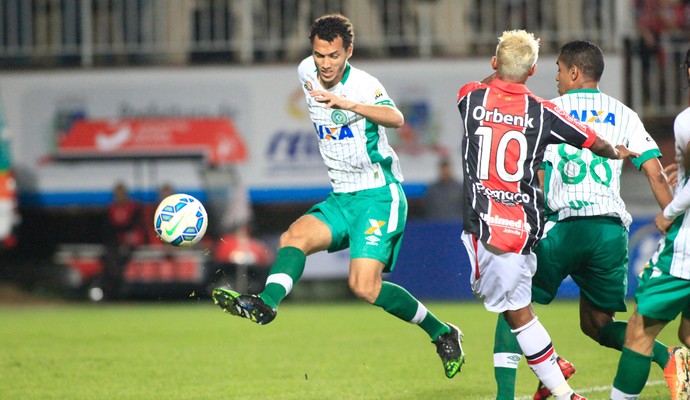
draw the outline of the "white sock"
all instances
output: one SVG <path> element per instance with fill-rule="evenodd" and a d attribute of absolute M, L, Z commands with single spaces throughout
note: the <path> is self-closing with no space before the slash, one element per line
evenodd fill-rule
<path fill-rule="evenodd" d="M 494 353 L 494 367 L 498 367 L 507 368 L 517 369 L 520 361 L 522 357 L 522 354 L 512 353 Z"/>
<path fill-rule="evenodd" d="M 554 349 L 549 334 L 536 317 L 531 321 L 522 327 L 511 331 L 514 333 L 523 352 L 528 365 L 541 381 L 552 393 L 557 398 L 574 393 L 567 383 L 557 363 L 557 354 Z"/>
<path fill-rule="evenodd" d="M 611 392 L 610 399 L 613 400 L 634 400 L 639 398 L 639 394 L 627 394 L 613 387 Z"/>

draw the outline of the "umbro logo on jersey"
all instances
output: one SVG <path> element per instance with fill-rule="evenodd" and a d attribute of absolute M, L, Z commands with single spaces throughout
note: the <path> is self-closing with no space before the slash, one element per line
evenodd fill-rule
<path fill-rule="evenodd" d="M 317 134 L 320 139 L 331 140 L 341 140 L 350 138 L 354 138 L 353 132 L 348 125 L 344 125 L 339 127 L 330 127 L 319 125 L 314 124 Z"/>
<path fill-rule="evenodd" d="M 616 125 L 615 114 L 609 112 L 604 115 L 606 111 L 600 110 L 601 111 L 593 110 L 571 110 L 570 115 L 574 118 L 582 122 L 593 123 L 609 123 L 614 126 Z"/>
<path fill-rule="evenodd" d="M 378 246 L 378 244 L 381 239 L 375 236 L 371 235 L 365 237 L 366 243 L 366 245 L 369 245 Z"/>
<path fill-rule="evenodd" d="M 474 107 L 472 114 L 473 119 L 480 121 L 483 120 L 488 122 L 499 123 L 504 123 L 510 125 L 530 128 L 534 128 L 533 122 L 533 118 L 527 114 L 521 115 L 503 114 L 496 107 L 492 110 L 488 110 L 482 106 Z"/>

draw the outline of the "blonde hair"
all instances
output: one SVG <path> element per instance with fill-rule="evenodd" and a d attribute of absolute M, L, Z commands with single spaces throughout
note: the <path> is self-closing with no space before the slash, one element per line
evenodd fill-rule
<path fill-rule="evenodd" d="M 515 81 L 526 81 L 531 68 L 536 64 L 538 58 L 539 44 L 532 33 L 529 33 L 524 30 L 512 30 L 508 31 L 504 31 L 496 48 L 496 55 L 498 67 L 497 72 L 498 77 Z"/>

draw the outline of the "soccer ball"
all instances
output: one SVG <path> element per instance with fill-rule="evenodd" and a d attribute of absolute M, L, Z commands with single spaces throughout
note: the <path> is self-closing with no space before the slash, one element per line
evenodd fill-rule
<path fill-rule="evenodd" d="M 164 242 L 173 246 L 180 247 L 188 247 L 193 245 L 200 241 L 204 235 L 206 231 L 208 223 L 208 217 L 205 209 L 199 200 L 190 195 L 179 193 L 168 196 L 163 199 L 157 208 L 154 217 L 154 228 L 159 238 Z"/>

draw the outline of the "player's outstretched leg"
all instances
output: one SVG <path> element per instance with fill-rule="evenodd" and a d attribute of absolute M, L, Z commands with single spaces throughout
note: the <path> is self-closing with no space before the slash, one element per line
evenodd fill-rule
<path fill-rule="evenodd" d="M 681 347 L 669 347 L 668 350 L 669 356 L 669 360 L 664 370 L 664 374 L 667 385 L 669 387 L 672 400 L 676 400 L 681 399 L 686 400 L 690 395 L 690 375 L 688 370 L 689 354 L 688 349 Z"/>
<path fill-rule="evenodd" d="M 383 308 L 387 312 L 403 320 L 421 327 L 429 336 L 437 348 L 437 352 L 442 359 L 445 375 L 449 378 L 454 377 L 460 370 L 462 365 L 465 361 L 465 356 L 461 348 L 462 332 L 452 324 L 442 322 L 421 303 L 404 288 L 391 282 L 383 281 L 380 291 L 373 305 Z"/>
<path fill-rule="evenodd" d="M 306 257 L 303 251 L 295 247 L 286 246 L 278 250 L 276 261 L 271 268 L 264 290 L 258 295 L 241 294 L 224 288 L 218 288 L 214 290 L 212 295 L 214 302 L 220 306 L 224 311 L 234 315 L 249 319 L 254 322 L 264 325 L 269 323 L 276 317 L 278 305 L 290 292 L 294 284 L 299 280 L 305 267 Z"/>
<path fill-rule="evenodd" d="M 270 323 L 275 317 L 277 313 L 276 310 L 267 305 L 259 296 L 242 294 L 223 288 L 215 288 L 212 294 L 214 302 L 220 306 L 224 311 L 236 316 L 248 319 L 258 324 L 263 325 Z"/>
<path fill-rule="evenodd" d="M 451 378 L 461 371 L 461 367 L 465 362 L 465 356 L 461 344 L 463 336 L 462 332 L 457 327 L 450 323 L 446 323 L 450 329 L 450 332 L 438 336 L 438 338 L 433 342 L 436 346 L 437 352 L 441 359 L 444 367 L 445 373 L 448 378 Z"/>
<path fill-rule="evenodd" d="M 567 380 L 575 374 L 576 370 L 573 364 L 564 359 L 560 357 L 557 357 L 557 362 L 565 379 Z M 533 397 L 534 400 L 544 400 L 552 396 L 551 391 L 540 381 L 536 392 Z"/>

